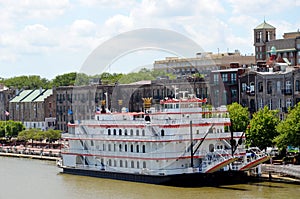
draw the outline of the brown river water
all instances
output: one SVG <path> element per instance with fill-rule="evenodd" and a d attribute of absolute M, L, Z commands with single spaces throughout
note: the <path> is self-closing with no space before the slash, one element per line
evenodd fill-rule
<path fill-rule="evenodd" d="M 279 198 L 287 199 L 294 198 L 300 198 L 300 185 L 266 182 L 245 184 L 229 185 L 217 187 L 208 187 L 186 188 L 163 186 L 106 179 L 88 177 L 63 174 L 60 173 L 60 169 L 56 167 L 54 162 L 28 159 L 16 158 L 0 157 L 0 199 L 91 199 L 166 199 L 170 198 L 175 199 L 188 199 L 203 198 L 208 199 L 212 198 L 229 199 L 242 198 L 246 199 L 251 198 L 259 199 L 272 198 L 272 199 Z"/>

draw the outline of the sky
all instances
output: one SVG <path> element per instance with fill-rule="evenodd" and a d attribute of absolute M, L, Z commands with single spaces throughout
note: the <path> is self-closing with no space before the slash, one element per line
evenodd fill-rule
<path fill-rule="evenodd" d="M 23 75 L 38 75 L 43 78 L 52 79 L 56 76 L 71 72 L 83 72 L 85 65 L 93 57 L 98 57 L 92 62 L 96 68 L 93 72 L 98 74 L 102 72 L 119 72 L 126 73 L 134 71 L 143 66 L 151 66 L 155 60 L 161 60 L 169 56 L 195 57 L 199 46 L 199 51 L 216 52 L 232 52 L 237 49 L 243 54 L 249 55 L 254 53 L 253 40 L 253 29 L 264 21 L 276 27 L 276 39 L 282 38 L 284 32 L 294 32 L 300 29 L 300 0 L 251 0 L 246 1 L 234 0 L 128 0 L 61 0 L 57 1 L 49 0 L 0 0 L 0 77 L 7 78 Z M 185 50 L 190 42 L 194 42 L 189 50 Z M 98 60 L 105 60 L 107 53 L 109 58 L 104 63 Z M 175 41 L 179 38 L 183 39 L 181 43 Z M 126 42 L 117 39 L 126 38 Z M 134 45 L 137 39 L 140 45 Z M 165 30 L 161 35 L 158 30 Z"/>

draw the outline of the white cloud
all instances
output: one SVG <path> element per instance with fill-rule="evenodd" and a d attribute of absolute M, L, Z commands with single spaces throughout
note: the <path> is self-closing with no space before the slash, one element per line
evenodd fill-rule
<path fill-rule="evenodd" d="M 73 34 L 79 36 L 94 36 L 95 34 L 96 28 L 97 30 L 97 25 L 93 22 L 88 20 L 84 20 L 82 19 L 80 20 L 75 20 L 72 24 L 70 28 L 71 34 Z"/>
<path fill-rule="evenodd" d="M 79 0 L 79 3 L 83 6 L 93 7 L 97 6 L 101 7 L 116 8 L 129 8 L 135 5 L 136 3 L 136 1 L 134 0 L 128 0 L 124 1 L 116 0 Z"/>

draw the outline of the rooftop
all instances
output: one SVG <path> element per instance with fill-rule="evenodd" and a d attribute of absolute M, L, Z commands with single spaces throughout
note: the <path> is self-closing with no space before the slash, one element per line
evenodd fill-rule
<path fill-rule="evenodd" d="M 267 23 L 266 23 L 265 19 L 264 22 L 257 26 L 255 29 L 275 29 L 275 27 Z"/>

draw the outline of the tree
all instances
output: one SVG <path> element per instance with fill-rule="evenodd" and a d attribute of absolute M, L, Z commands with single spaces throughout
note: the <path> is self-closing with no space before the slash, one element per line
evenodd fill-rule
<path fill-rule="evenodd" d="M 227 110 L 228 109 L 231 122 L 231 128 L 233 132 L 245 132 L 247 127 L 249 123 L 249 115 L 248 108 L 245 108 L 243 107 L 239 104 L 235 102 L 235 103 L 232 104 L 227 106 Z"/>
<path fill-rule="evenodd" d="M 0 124 L 0 137 L 6 137 L 10 138 L 13 137 L 17 137 L 18 133 L 25 129 L 24 125 L 20 122 L 10 120 L 8 121 L 1 121 Z"/>
<path fill-rule="evenodd" d="M 77 77 L 77 73 L 73 72 L 65 74 L 62 75 L 59 75 L 54 78 L 53 83 L 52 81 L 53 86 L 57 87 L 62 86 L 66 86 L 75 85 L 76 77 Z"/>
<path fill-rule="evenodd" d="M 300 146 L 300 103 L 299 103 L 292 109 L 290 109 L 286 118 L 286 119 L 279 123 L 277 127 L 277 130 L 279 134 L 274 140 L 276 144 L 280 149 L 285 149 L 288 145 L 293 146 L 295 147 Z"/>
<path fill-rule="evenodd" d="M 250 121 L 250 126 L 247 130 L 246 133 L 246 141 L 247 145 L 254 147 L 258 147 L 262 150 L 269 146 L 273 146 L 274 144 L 273 140 L 278 134 L 276 127 L 279 122 L 278 114 L 278 110 L 269 110 L 267 106 L 264 107 L 264 108 L 253 114 L 253 118 Z"/>

